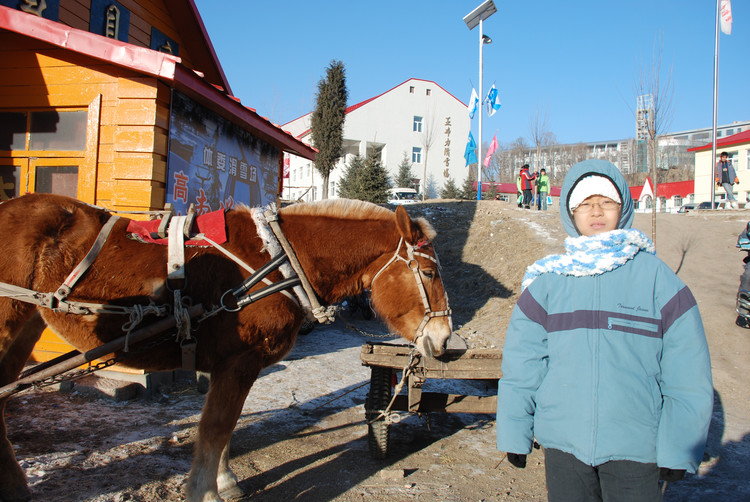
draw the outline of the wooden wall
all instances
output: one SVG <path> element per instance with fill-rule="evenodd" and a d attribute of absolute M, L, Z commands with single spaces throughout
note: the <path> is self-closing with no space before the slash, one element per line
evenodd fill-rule
<path fill-rule="evenodd" d="M 85 109 L 97 99 L 101 99 L 98 133 L 98 144 L 87 155 L 94 155 L 95 176 L 89 182 L 96 184 L 90 188 L 96 199 L 86 201 L 116 209 L 162 209 L 165 195 L 170 89 L 155 78 L 145 77 L 130 71 L 33 40 L 6 32 L 0 34 L 0 68 L 4 77 L 0 82 L 0 109 L 7 111 L 36 109 L 75 108 Z M 79 186 L 90 178 L 79 176 Z"/>
<path fill-rule="evenodd" d="M 120 4 L 130 11 L 130 23 L 128 35 L 128 42 L 135 45 L 150 48 L 152 25 L 180 45 L 179 55 L 182 59 L 182 63 L 189 67 L 194 68 L 190 55 L 185 49 L 185 45 L 163 2 L 156 0 L 117 0 Z M 80 30 L 89 31 L 91 0 L 60 0 L 59 22 Z"/>

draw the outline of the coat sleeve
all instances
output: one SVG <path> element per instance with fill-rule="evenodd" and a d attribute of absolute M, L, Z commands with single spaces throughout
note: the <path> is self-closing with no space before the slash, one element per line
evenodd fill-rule
<path fill-rule="evenodd" d="M 660 467 L 696 472 L 704 451 L 713 408 L 713 388 L 709 352 L 701 317 L 695 300 L 688 288 L 684 287 L 663 308 L 662 320 L 664 325 L 660 383 L 663 403 L 657 438 L 657 462 Z"/>
<path fill-rule="evenodd" d="M 547 334 L 543 324 L 544 310 L 527 288 L 521 295 L 512 313 L 503 348 L 502 369 L 503 374 L 498 385 L 497 434 L 497 448 L 501 451 L 523 454 L 530 454 L 533 443 L 536 393 L 547 371 Z"/>

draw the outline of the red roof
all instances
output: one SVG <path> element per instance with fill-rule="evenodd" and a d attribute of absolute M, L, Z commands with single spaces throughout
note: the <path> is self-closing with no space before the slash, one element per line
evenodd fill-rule
<path fill-rule="evenodd" d="M 201 73 L 188 68 L 181 64 L 181 58 L 146 48 L 104 37 L 52 21 L 11 8 L 0 6 L 0 30 L 4 30 L 45 42 L 66 50 L 161 79 L 174 88 L 207 106 L 228 119 L 253 130 L 256 136 L 266 141 L 280 146 L 281 150 L 290 152 L 314 161 L 316 150 L 310 146 L 298 140 L 256 113 L 253 109 L 242 106 L 238 99 L 230 95 L 222 88 L 208 82 Z"/>
<path fill-rule="evenodd" d="M 750 142 L 750 129 L 736 134 L 717 139 L 717 148 L 722 147 L 722 148 Z M 686 151 L 701 151 L 710 150 L 714 147 L 712 143 L 709 143 L 703 146 L 690 148 Z"/>
<path fill-rule="evenodd" d="M 694 180 L 690 180 L 686 181 L 682 181 L 657 184 L 657 196 L 666 198 L 668 199 L 677 196 L 684 198 L 690 194 L 694 193 Z M 641 186 L 629 187 L 631 196 L 634 200 L 639 200 L 645 185 Z M 648 183 L 652 186 L 650 178 L 647 178 Z"/>
<path fill-rule="evenodd" d="M 437 86 L 455 99 L 464 106 L 467 106 L 463 102 L 454 96 L 437 83 L 432 81 L 414 78 L 410 78 L 403 82 L 380 94 L 355 104 L 347 107 L 345 113 L 347 114 L 388 93 L 410 81 L 419 81 L 431 83 Z M 310 112 L 294 119 L 282 125 L 283 126 L 295 121 L 312 113 Z M 307 129 L 298 135 L 297 138 L 301 138 L 309 133 L 311 129 Z"/>
<path fill-rule="evenodd" d="M 690 180 L 686 181 L 682 181 L 657 184 L 657 195 L 660 197 L 671 198 L 676 195 L 684 198 L 690 194 L 694 193 L 694 180 Z"/>

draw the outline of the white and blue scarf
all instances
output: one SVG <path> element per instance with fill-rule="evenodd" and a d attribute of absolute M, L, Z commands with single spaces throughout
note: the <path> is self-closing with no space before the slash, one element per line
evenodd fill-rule
<path fill-rule="evenodd" d="M 655 247 L 652 241 L 640 231 L 635 229 L 619 229 L 588 237 L 584 236 L 566 238 L 564 245 L 566 250 L 566 254 L 550 255 L 536 262 L 527 268 L 522 283 L 522 290 L 529 286 L 537 276 L 546 273 L 552 273 L 577 277 L 598 275 L 616 269 L 633 258 L 642 250 L 655 255 Z"/>

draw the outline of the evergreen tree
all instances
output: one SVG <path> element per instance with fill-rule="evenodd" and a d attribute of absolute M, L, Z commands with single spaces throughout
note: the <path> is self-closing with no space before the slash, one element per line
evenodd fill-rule
<path fill-rule="evenodd" d="M 474 180 L 471 179 L 471 176 L 468 176 L 464 182 L 462 189 L 462 198 L 468 200 L 476 200 L 477 196 L 477 191 L 474 187 Z"/>
<path fill-rule="evenodd" d="M 399 169 L 397 177 L 394 181 L 395 187 L 400 188 L 413 188 L 413 181 L 414 177 L 411 171 L 412 164 L 409 160 L 407 153 L 403 151 L 403 158 L 401 162 L 398 167 Z"/>
<path fill-rule="evenodd" d="M 462 199 L 462 192 L 457 187 L 454 180 L 451 178 L 449 178 L 440 192 L 440 197 L 444 199 Z"/>
<path fill-rule="evenodd" d="M 339 197 L 362 200 L 377 203 L 385 203 L 388 199 L 388 189 L 390 186 L 390 180 L 387 171 L 378 160 L 371 156 L 364 159 L 357 154 L 351 161 L 339 184 L 339 188 L 338 193 Z"/>
<path fill-rule="evenodd" d="M 313 146 L 318 149 L 315 162 L 315 166 L 323 178 L 322 191 L 322 198 L 327 200 L 330 174 L 342 154 L 343 136 L 343 128 L 345 120 L 348 94 L 346 83 L 344 63 L 333 59 L 326 70 L 326 77 L 319 81 L 316 99 L 316 105 L 311 118 L 311 133 Z"/>

